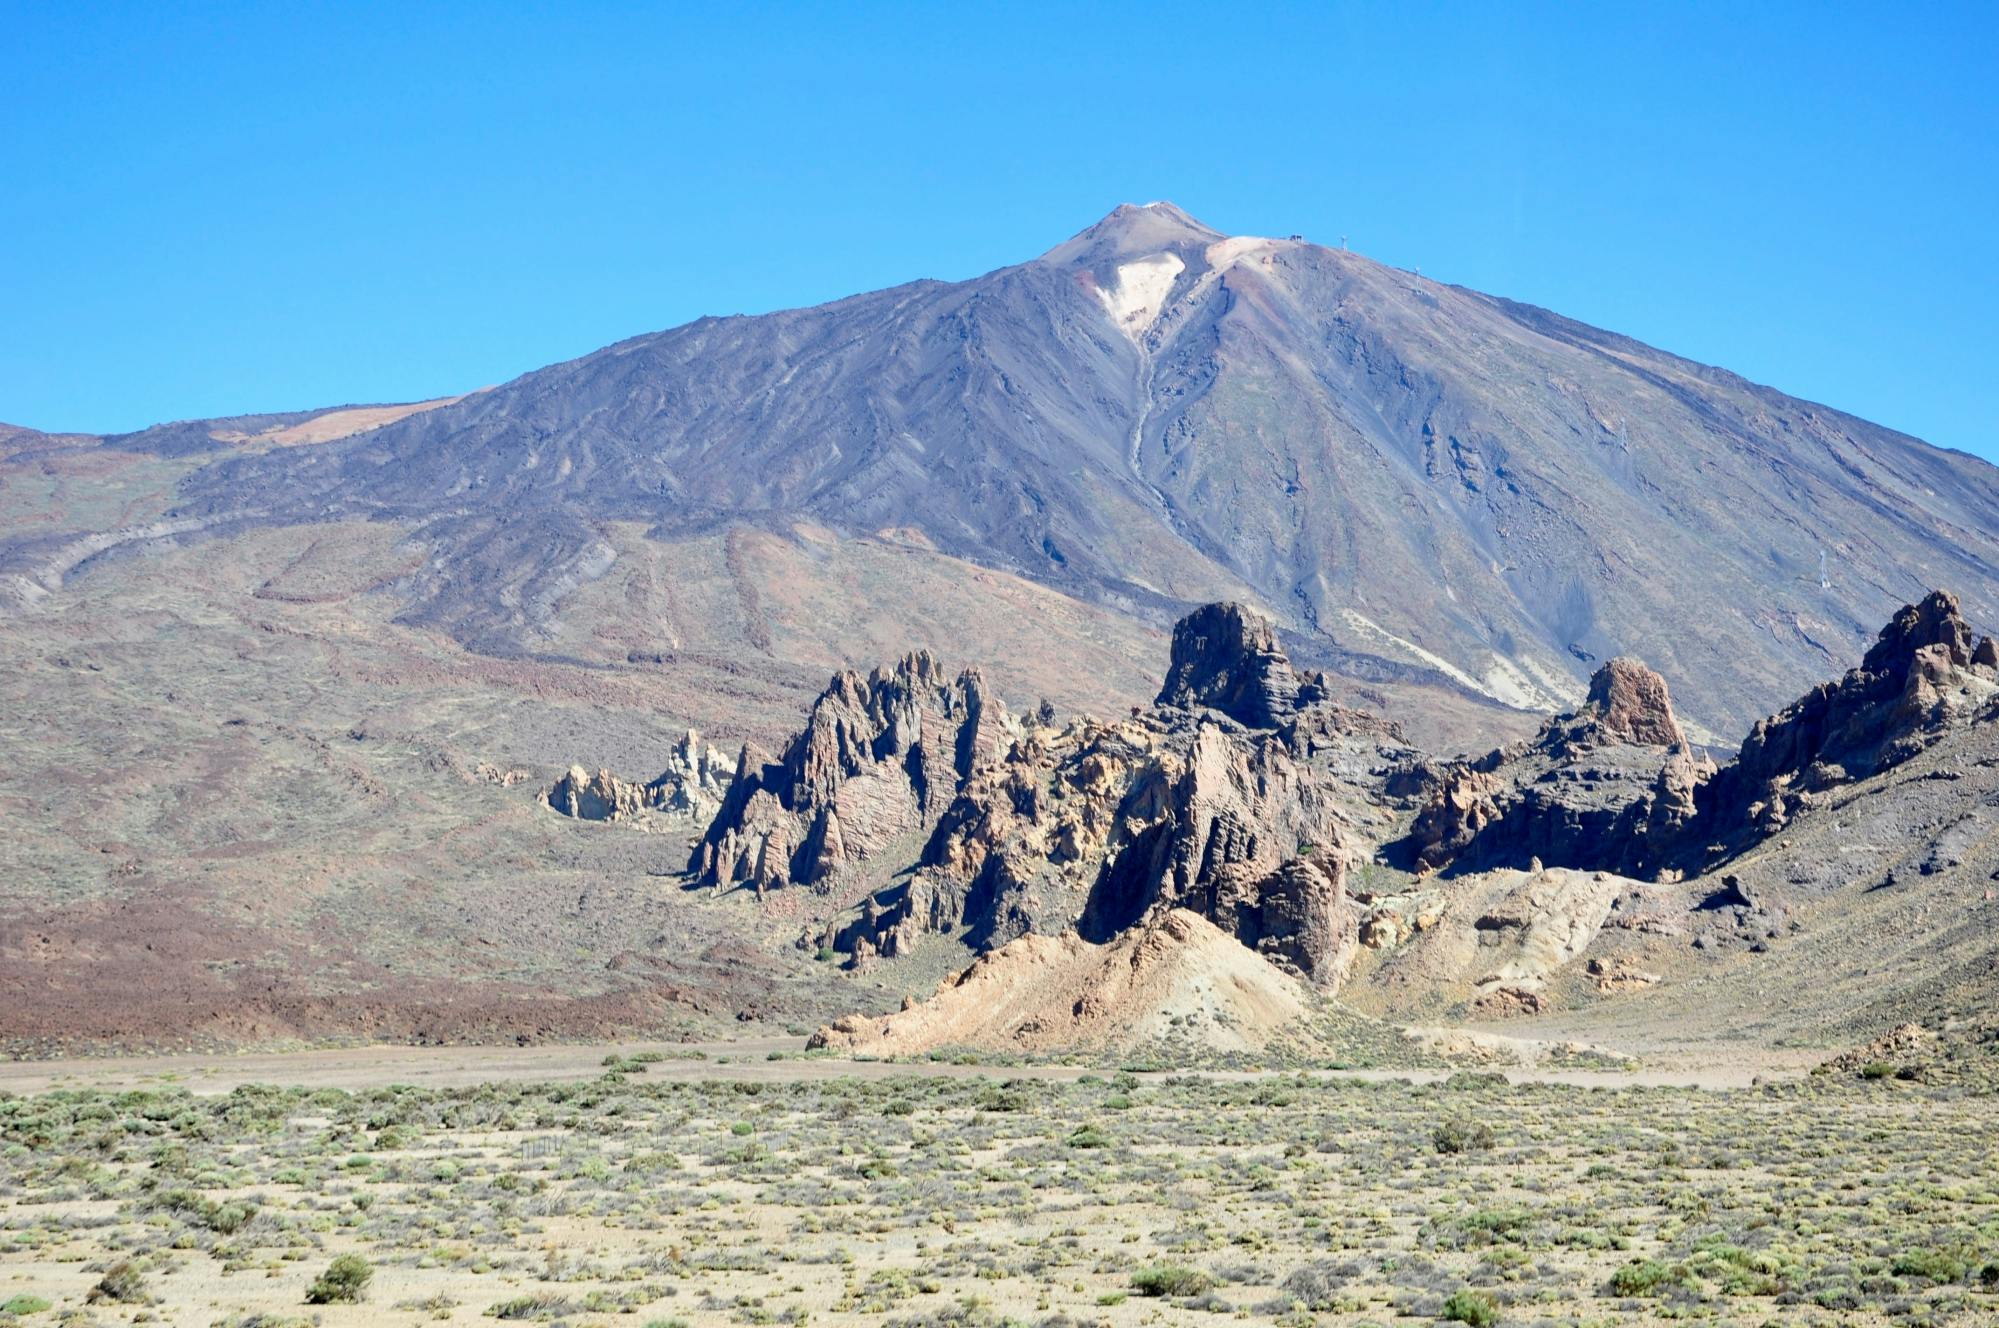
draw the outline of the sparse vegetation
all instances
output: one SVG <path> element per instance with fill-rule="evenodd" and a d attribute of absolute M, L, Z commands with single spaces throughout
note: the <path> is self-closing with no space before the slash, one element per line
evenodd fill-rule
<path fill-rule="evenodd" d="M 86 1299 L 89 1303 L 107 1303 L 127 1305 L 145 1305 L 151 1303 L 143 1275 L 135 1264 L 128 1260 L 121 1260 L 112 1264 L 87 1294 Z"/>
<path fill-rule="evenodd" d="M 925 1077 L 918 1067 L 873 1077 L 762 1078 L 760 1052 L 737 1081 L 687 1082 L 628 1072 L 626 1055 L 592 1081 L 447 1089 L 57 1092 L 0 1101 L 0 1273 L 35 1299 L 0 1306 L 0 1315 L 49 1324 L 88 1301 L 231 1328 L 328 1322 L 369 1290 L 394 1305 L 366 1312 L 384 1321 L 952 1325 L 1143 1323 L 1147 1314 L 1239 1316 L 1292 1328 L 1400 1322 L 1641 1325 L 1666 1318 L 1800 1327 L 1849 1319 L 1912 1328 L 1999 1316 L 1999 1163 L 1989 1153 L 1990 1095 L 1924 1082 L 1887 1094 L 1849 1074 L 1721 1093 L 1676 1089 L 1586 1090 L 1461 1074 L 1447 1083 L 1361 1082 L 1285 1071 L 1232 1080 L 1134 1071 L 1070 1080 Z M 1438 1145 L 1464 1131 L 1479 1166 Z"/>

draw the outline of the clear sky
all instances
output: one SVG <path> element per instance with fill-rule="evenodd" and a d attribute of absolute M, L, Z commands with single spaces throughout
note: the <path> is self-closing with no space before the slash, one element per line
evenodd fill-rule
<path fill-rule="evenodd" d="M 1226 232 L 1305 236 L 1563 312 L 1953 447 L 1998 458 L 1999 4 L 1160 6 L 385 4 L 0 4 L 0 420 L 50 429 L 121 430 L 164 419 L 434 396 L 481 385 L 700 315 L 801 305 L 922 276 L 961 278 L 1034 255 L 1124 202 L 1168 198 Z"/>

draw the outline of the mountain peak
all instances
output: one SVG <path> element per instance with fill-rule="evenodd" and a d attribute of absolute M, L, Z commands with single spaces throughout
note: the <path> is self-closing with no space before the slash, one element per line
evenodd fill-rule
<path fill-rule="evenodd" d="M 1157 201 L 1144 204 L 1122 203 L 1096 223 L 1042 255 L 1041 262 L 1087 266 L 1188 249 L 1202 249 L 1228 236 L 1195 219 L 1172 202 Z"/>

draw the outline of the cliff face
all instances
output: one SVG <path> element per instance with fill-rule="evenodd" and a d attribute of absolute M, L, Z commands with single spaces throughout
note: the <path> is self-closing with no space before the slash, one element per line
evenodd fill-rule
<path fill-rule="evenodd" d="M 807 725 L 772 763 L 746 743 L 727 797 L 692 852 L 689 869 L 700 883 L 714 888 L 745 883 L 759 891 L 793 885 L 826 885 L 845 870 L 875 857 L 903 838 L 934 822 L 968 778 L 1003 755 L 1018 727 L 975 669 L 950 678 L 930 653 L 920 652 L 863 678 L 849 671 L 837 675 L 813 705 Z"/>
<path fill-rule="evenodd" d="M 1357 944 L 1358 916 L 1344 890 L 1345 875 L 1363 849 L 1358 827 L 1391 766 L 1413 755 L 1391 725 L 1315 697 L 1314 684 L 1290 665 L 1266 620 L 1237 604 L 1198 609 L 1176 629 L 1168 682 L 1160 704 L 1110 724 L 1091 720 L 1025 731 L 997 761 L 970 770 L 929 834 L 907 880 L 865 903 L 857 920 L 816 939 L 864 960 L 907 953 L 927 932 L 962 932 L 978 947 L 996 946 L 1032 931 L 1076 929 L 1086 942 L 1105 943 L 1144 920 L 1175 909 L 1195 912 L 1273 962 L 1324 985 L 1336 985 Z"/>
<path fill-rule="evenodd" d="M 1837 681 L 1819 685 L 1780 712 L 1758 723 L 1744 741 L 1739 757 L 1704 793 L 1703 808 L 1723 828 L 1751 825 L 1766 832 L 1781 828 L 1804 797 L 1838 784 L 1860 779 L 1909 759 L 1952 728 L 1988 710 L 1999 691 L 1999 647 L 1990 636 L 1976 641 L 1955 596 L 1939 590 L 1916 604 L 1905 606 L 1882 631 L 1859 665 Z"/>
<path fill-rule="evenodd" d="M 1646 875 L 1697 870 L 1717 848 L 1727 852 L 1781 829 L 1814 796 L 1903 763 L 1955 728 L 1993 716 L 1999 693 L 1999 645 L 1975 638 L 1953 596 L 1938 591 L 1896 613 L 1857 667 L 1836 682 L 1823 683 L 1751 730 L 1734 759 L 1719 767 L 1690 748 L 1677 722 L 1664 681 L 1636 661 L 1614 660 L 1593 679 L 1587 703 L 1575 713 L 1550 720 L 1536 737 L 1471 762 L 1429 767 L 1435 787 L 1400 847 L 1418 867 L 1430 870 L 1545 864 Z"/>

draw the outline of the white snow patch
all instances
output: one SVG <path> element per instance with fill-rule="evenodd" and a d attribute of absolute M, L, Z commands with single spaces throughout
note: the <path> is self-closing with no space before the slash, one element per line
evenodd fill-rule
<path fill-rule="evenodd" d="M 1185 265 L 1177 255 L 1166 253 L 1136 260 L 1118 267 L 1116 285 L 1109 289 L 1099 286 L 1098 294 L 1113 320 L 1126 335 L 1135 341 L 1152 327 L 1174 282 L 1185 269 Z"/>

